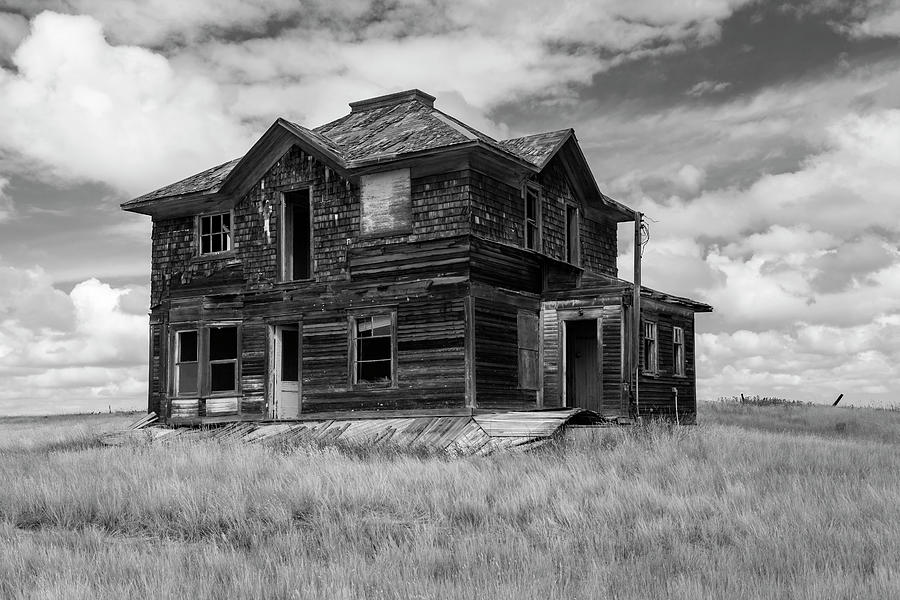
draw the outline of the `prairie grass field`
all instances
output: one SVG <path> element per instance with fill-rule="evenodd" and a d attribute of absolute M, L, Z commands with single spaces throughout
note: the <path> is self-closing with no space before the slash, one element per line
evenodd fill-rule
<path fill-rule="evenodd" d="M 643 427 L 569 430 L 562 438 L 529 452 L 461 459 L 397 452 L 314 447 L 261 447 L 212 442 L 110 448 L 97 444 L 97 434 L 127 426 L 137 415 L 100 415 L 0 419 L 0 599 L 174 598 L 505 598 L 900 598 L 900 412 L 870 409 L 702 403 L 696 427 L 653 424 Z"/>

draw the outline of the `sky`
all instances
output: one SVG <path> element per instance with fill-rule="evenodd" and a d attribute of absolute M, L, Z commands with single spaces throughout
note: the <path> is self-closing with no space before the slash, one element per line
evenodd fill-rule
<path fill-rule="evenodd" d="M 499 139 L 572 127 L 604 193 L 646 214 L 651 234 L 643 253 L 643 284 L 712 304 L 716 312 L 697 315 L 698 397 L 704 399 L 758 394 L 811 402 L 830 402 L 843 392 L 842 404 L 888 406 L 900 404 L 900 1 L 591 0 L 558 2 L 468 0 L 0 0 L 0 415 L 139 409 L 146 406 L 150 218 L 119 211 L 119 203 L 243 154 L 278 116 L 313 127 L 344 115 L 351 101 L 415 87 L 437 96 L 436 106 Z M 619 232 L 620 276 L 631 279 L 633 252 L 629 225 Z"/>

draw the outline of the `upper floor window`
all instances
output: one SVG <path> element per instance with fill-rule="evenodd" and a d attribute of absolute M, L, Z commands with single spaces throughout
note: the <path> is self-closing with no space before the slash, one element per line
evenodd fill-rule
<path fill-rule="evenodd" d="M 680 327 L 673 327 L 673 349 L 674 375 L 683 376 L 686 374 L 685 367 L 686 362 L 685 357 L 685 349 L 684 330 Z"/>
<path fill-rule="evenodd" d="M 285 193 L 283 197 L 281 240 L 281 281 L 303 280 L 312 278 L 312 208 L 310 190 L 308 188 Z"/>
<path fill-rule="evenodd" d="M 528 184 L 525 188 L 524 197 L 524 210 L 525 220 L 524 224 L 525 242 L 525 248 L 533 250 L 540 250 L 541 207 L 541 200 L 540 189 L 536 186 Z"/>
<path fill-rule="evenodd" d="M 221 213 L 222 214 L 206 215 L 200 217 L 200 255 L 232 250 L 231 219 L 231 212 Z"/>
<path fill-rule="evenodd" d="M 566 242 L 567 262 L 573 265 L 580 265 L 580 226 L 577 206 L 566 206 Z"/>
<path fill-rule="evenodd" d="M 655 375 L 658 371 L 658 355 L 657 332 L 657 325 L 655 322 L 643 321 L 643 367 L 645 372 Z"/>

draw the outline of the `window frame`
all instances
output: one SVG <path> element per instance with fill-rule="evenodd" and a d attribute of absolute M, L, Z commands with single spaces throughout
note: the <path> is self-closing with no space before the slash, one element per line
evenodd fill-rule
<path fill-rule="evenodd" d="M 185 328 L 173 331 L 172 374 L 172 386 L 170 392 L 170 396 L 180 398 L 188 398 L 200 396 L 201 386 L 200 350 L 201 346 L 199 328 Z M 181 382 L 181 365 L 190 364 L 196 365 L 196 389 L 192 392 L 188 392 L 182 393 L 180 388 Z M 182 335 L 187 333 L 196 333 L 195 349 L 196 357 L 194 361 L 180 361 L 182 346 Z"/>
<path fill-rule="evenodd" d="M 208 398 L 235 397 L 241 395 L 242 347 L 242 323 L 235 321 L 223 321 L 206 323 L 174 323 L 170 331 L 169 346 L 171 353 L 168 361 L 169 369 L 167 398 Z M 236 358 L 210 360 L 209 333 L 211 328 L 235 327 L 236 331 Z M 230 390 L 211 391 L 211 364 L 235 363 L 235 387 Z M 195 392 L 181 393 L 179 389 L 179 364 L 197 363 L 197 384 Z M 180 355 L 181 333 L 197 332 L 197 361 L 179 362 Z"/>
<path fill-rule="evenodd" d="M 196 244 L 197 256 L 202 257 L 214 257 L 233 253 L 234 249 L 234 210 L 230 210 L 222 212 L 214 212 L 197 215 L 196 220 L 197 246 Z M 229 223 L 227 230 L 214 233 L 212 231 L 212 219 L 215 217 L 221 217 L 227 215 Z M 227 242 L 227 248 L 216 251 L 211 250 L 212 246 L 212 236 L 224 236 L 224 241 Z M 210 234 L 203 234 L 203 223 L 204 219 L 210 219 Z M 203 241 L 205 237 L 210 237 L 210 250 L 206 252 L 203 251 Z"/>
<path fill-rule="evenodd" d="M 522 194 L 523 208 L 523 248 L 537 252 L 541 252 L 542 244 L 542 189 L 540 185 L 533 182 L 526 182 L 523 188 Z M 529 194 L 533 194 L 535 201 L 535 213 L 530 220 L 528 212 Z M 529 232 L 530 228 L 534 228 L 534 236 L 533 245 L 529 245 Z"/>
<path fill-rule="evenodd" d="M 684 333 L 684 328 L 679 326 L 673 326 L 673 372 L 676 377 L 686 377 L 686 347 Z"/>
<path fill-rule="evenodd" d="M 517 348 L 518 370 L 518 390 L 537 391 L 542 390 L 542 381 L 543 367 L 541 357 L 542 333 L 542 322 L 540 313 L 520 309 L 517 313 Z M 534 348 L 523 345 L 523 325 L 532 319 L 534 324 Z M 526 378 L 528 374 L 526 367 L 528 363 L 525 359 L 526 355 L 532 357 L 535 368 L 531 379 Z"/>
<path fill-rule="evenodd" d="M 313 194 L 311 185 L 281 190 L 280 215 L 278 249 L 279 256 L 278 273 L 279 281 L 284 283 L 310 281 L 315 278 L 314 259 L 314 213 Z M 306 191 L 307 197 L 307 205 L 309 225 L 308 230 L 308 274 L 306 278 L 295 279 L 293 275 L 294 267 L 293 238 L 288 245 L 288 209 L 291 204 L 297 204 L 287 197 L 294 193 Z M 290 231 L 293 237 L 295 219 L 291 213 Z M 289 246 L 292 252 L 289 260 L 288 250 Z"/>
<path fill-rule="evenodd" d="M 375 389 L 379 388 L 396 389 L 398 385 L 397 364 L 397 313 L 395 308 L 382 308 L 359 312 L 348 315 L 348 382 L 353 389 Z M 375 382 L 359 381 L 357 368 L 359 363 L 357 355 L 358 323 L 362 320 L 385 316 L 389 317 L 390 323 L 391 376 L 389 382 Z M 388 337 L 386 336 L 373 336 L 377 337 Z"/>
<path fill-rule="evenodd" d="M 581 223 L 581 212 L 578 206 L 573 204 L 566 204 L 565 240 L 566 262 L 575 266 L 581 266 L 581 233 L 580 229 Z M 572 238 L 573 229 L 574 227 L 574 241 Z M 570 222 L 570 215 L 572 215 L 572 221 Z"/>
<path fill-rule="evenodd" d="M 240 389 L 240 368 L 239 368 L 241 352 L 241 328 L 238 324 L 232 323 L 225 323 L 223 324 L 210 324 L 205 327 L 206 334 L 205 345 L 206 352 L 205 354 L 204 369 L 206 372 L 206 388 L 202 388 L 208 397 L 218 397 L 222 396 L 227 397 L 237 395 Z M 235 328 L 235 357 L 226 359 L 211 359 L 210 342 L 211 338 L 209 330 L 214 329 Z M 212 366 L 215 364 L 229 364 L 234 363 L 234 387 L 229 390 L 212 391 Z"/>
<path fill-rule="evenodd" d="M 649 375 L 659 375 L 659 362 L 658 358 L 659 352 L 658 322 L 642 319 L 642 352 L 641 357 L 643 373 Z M 649 345 L 649 362 L 648 359 L 648 343 Z"/>

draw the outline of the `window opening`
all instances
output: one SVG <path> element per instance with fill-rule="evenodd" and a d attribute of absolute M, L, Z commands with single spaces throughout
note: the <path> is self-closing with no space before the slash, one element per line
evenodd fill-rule
<path fill-rule="evenodd" d="M 198 331 L 191 330 L 177 332 L 176 351 L 176 364 L 175 373 L 176 395 L 198 394 L 199 364 L 198 359 Z"/>
<path fill-rule="evenodd" d="M 644 368 L 645 372 L 652 373 L 658 373 L 657 331 L 657 323 L 645 321 L 643 325 L 644 331 L 643 360 Z"/>
<path fill-rule="evenodd" d="M 391 383 L 393 379 L 393 331 L 391 315 L 375 315 L 355 318 L 354 338 L 355 350 L 354 383 Z"/>
<path fill-rule="evenodd" d="M 200 216 L 200 254 L 206 254 L 226 251 L 231 250 L 231 213 L 222 213 L 220 214 Z"/>
<path fill-rule="evenodd" d="M 566 239 L 567 247 L 567 260 L 570 264 L 577 265 L 579 264 L 580 245 L 579 226 L 578 211 L 577 207 L 572 206 L 568 206 L 566 212 L 566 227 L 567 235 Z"/>
<path fill-rule="evenodd" d="M 282 279 L 286 281 L 310 279 L 312 275 L 312 236 L 310 192 L 309 188 L 292 192 L 284 193 L 283 261 Z"/>
<path fill-rule="evenodd" d="M 527 249 L 538 250 L 540 242 L 540 195 L 537 189 L 527 184 L 525 191 L 525 246 Z"/>
<path fill-rule="evenodd" d="M 673 354 L 675 374 L 681 376 L 685 376 L 685 353 L 684 332 L 682 327 L 673 327 Z"/>
<path fill-rule="evenodd" d="M 210 393 L 233 392 L 237 390 L 237 368 L 238 344 L 237 327 L 233 326 L 210 327 L 208 340 L 209 346 L 209 359 Z"/>

